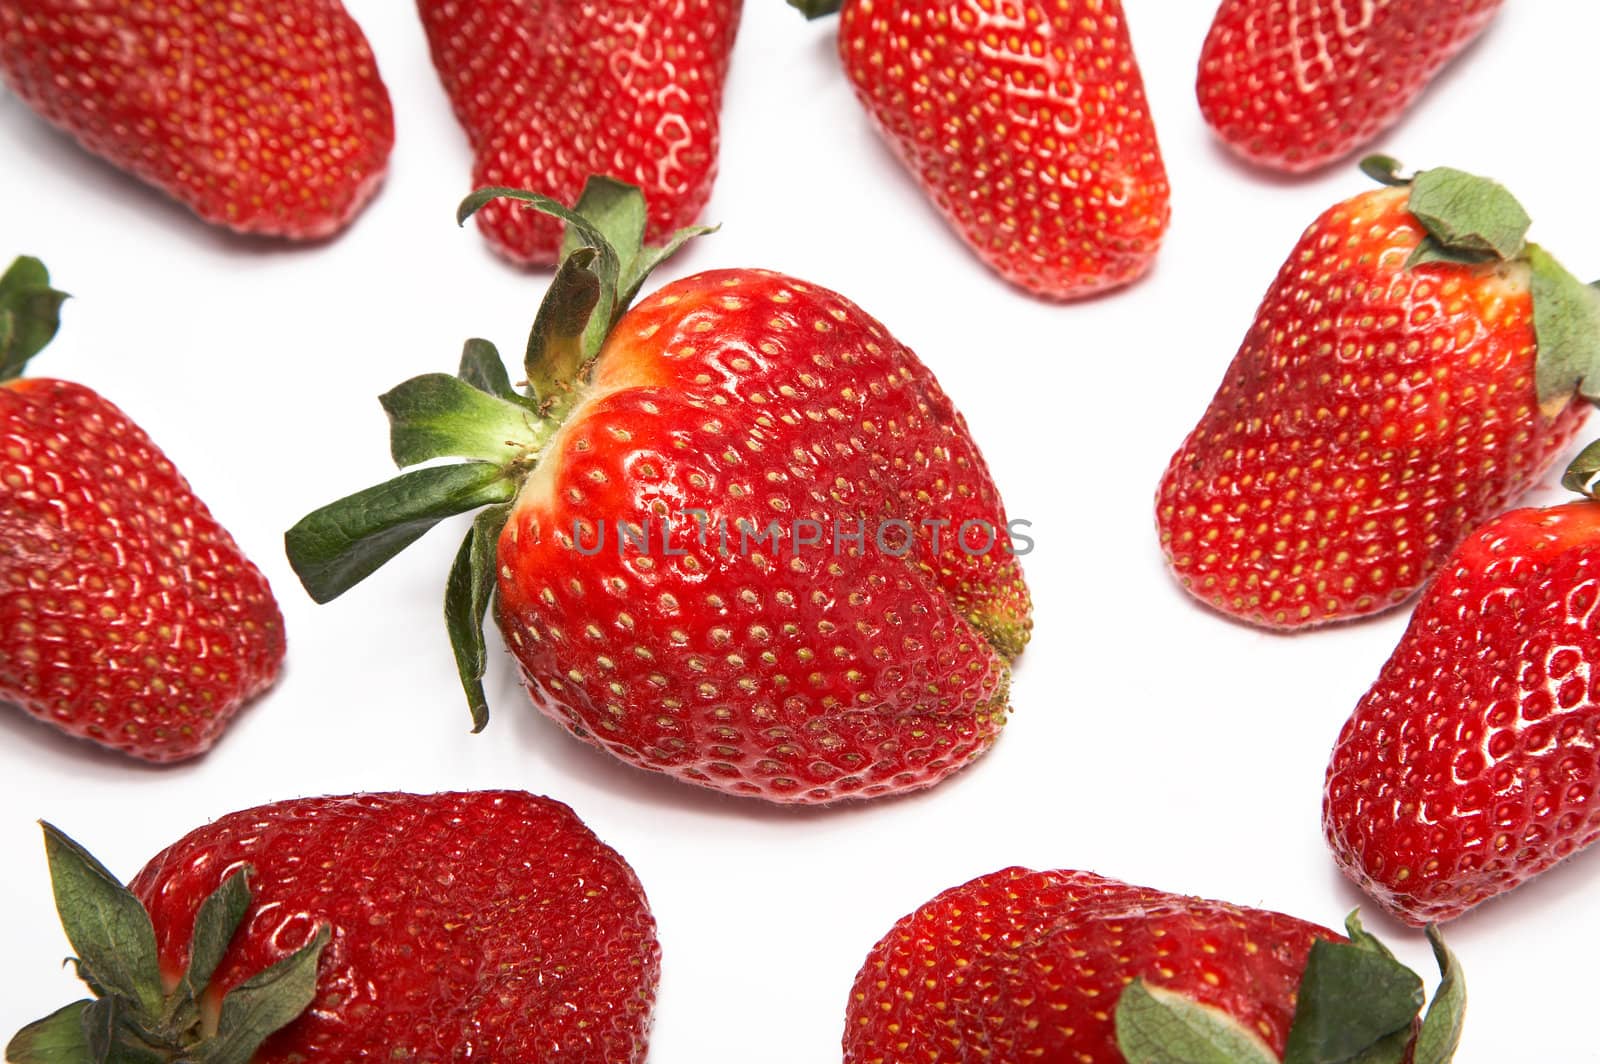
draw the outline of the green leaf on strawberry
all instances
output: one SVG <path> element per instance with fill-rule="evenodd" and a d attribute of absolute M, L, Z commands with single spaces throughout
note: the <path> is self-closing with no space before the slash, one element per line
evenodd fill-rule
<path fill-rule="evenodd" d="M 1542 248 L 1531 244 L 1526 251 L 1530 265 L 1535 327 L 1540 352 L 1536 367 L 1536 384 L 1541 410 L 1552 417 L 1576 394 L 1592 401 L 1600 401 L 1600 292 L 1578 280 Z"/>
<path fill-rule="evenodd" d="M 530 331 L 524 362 L 528 391 L 517 392 L 494 345 L 478 338 L 466 342 L 457 375 L 427 374 L 407 381 L 380 398 L 391 425 L 391 455 L 400 468 L 441 458 L 468 459 L 463 463 L 422 468 L 332 503 L 306 516 L 285 534 L 289 562 L 314 600 L 325 603 L 349 590 L 444 518 L 484 508 L 460 547 L 447 584 L 444 615 L 475 731 L 487 724 L 488 710 L 482 684 L 487 655 L 482 628 L 495 585 L 495 542 L 509 512 L 507 506 L 584 389 L 601 346 L 651 270 L 693 236 L 713 231 L 709 226 L 679 229 L 660 248 L 645 245 L 646 210 L 640 190 L 605 177 L 591 178 L 573 210 L 546 196 L 515 189 L 485 188 L 470 195 L 457 211 L 461 223 L 493 199 L 508 198 L 567 223 L 563 258 Z"/>
<path fill-rule="evenodd" d="M 27 362 L 50 342 L 58 330 L 61 304 L 68 298 L 67 294 L 50 287 L 48 270 L 38 258 L 22 256 L 17 258 L 0 278 L 0 383 L 20 376 Z"/>
<path fill-rule="evenodd" d="M 1436 928 L 1429 926 L 1428 934 L 1442 977 L 1419 1029 L 1416 1023 L 1424 1001 L 1422 979 L 1399 962 L 1382 942 L 1363 928 L 1355 912 L 1345 921 L 1349 942 L 1319 940 L 1312 945 L 1302 976 L 1282 1064 L 1402 1064 L 1411 1050 L 1414 1064 L 1449 1064 L 1460 1041 L 1466 993 L 1458 965 Z M 1226 1012 L 1141 980 L 1131 983 L 1118 1000 L 1115 1017 L 1118 1046 L 1130 1064 L 1262 1064 L 1276 1059 L 1260 1038 Z"/>
<path fill-rule="evenodd" d="M 77 971 L 96 996 L 71 1004 L 19 1031 L 6 1047 L 5 1059 L 14 1064 L 247 1064 L 265 1040 L 301 1014 L 314 999 L 319 959 L 332 933 L 324 924 L 306 945 L 223 994 L 213 1032 L 204 1021 L 200 1003 L 250 905 L 249 868 L 235 869 L 200 906 L 195 917 L 188 967 L 170 995 L 162 991 L 153 923 L 141 902 L 88 852 L 52 825 L 42 825 L 57 908 L 74 951 Z"/>

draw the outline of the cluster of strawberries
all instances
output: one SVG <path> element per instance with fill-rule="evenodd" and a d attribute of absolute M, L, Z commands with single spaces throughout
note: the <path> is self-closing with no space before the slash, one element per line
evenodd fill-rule
<path fill-rule="evenodd" d="M 558 263 L 515 376 L 488 340 L 468 340 L 456 373 L 418 376 L 382 396 L 399 476 L 309 514 L 286 533 L 288 557 L 313 599 L 334 600 L 447 517 L 474 514 L 447 581 L 445 619 L 475 726 L 487 723 L 485 618 L 491 609 L 538 708 L 575 736 L 635 765 L 727 793 L 792 804 L 889 795 L 933 785 L 985 752 L 1006 723 L 1011 663 L 1030 639 L 1032 610 L 1001 498 L 963 419 L 918 357 L 846 297 L 774 272 L 729 269 L 693 275 L 632 305 L 650 271 L 690 237 L 716 171 L 718 106 L 739 12 L 732 0 L 559 5 L 537 0 L 420 0 L 435 61 L 479 162 L 462 210 L 514 261 Z M 1278 914 L 1167 894 L 1080 872 L 1005 869 L 938 895 L 873 947 L 849 997 L 843 1055 L 848 1064 L 964 1060 L 1446 1063 L 1460 1041 L 1465 985 L 1434 926 L 1525 881 L 1594 840 L 1600 720 L 1600 501 L 1503 513 L 1573 440 L 1600 388 L 1600 297 L 1527 239 L 1528 215 L 1497 183 L 1443 167 L 1410 174 L 1377 156 L 1363 165 L 1384 186 L 1333 206 L 1307 229 L 1270 288 L 1212 403 L 1171 461 L 1155 501 L 1162 550 L 1181 585 L 1221 613 L 1272 629 L 1304 628 L 1393 609 L 1425 587 L 1406 635 L 1339 737 L 1327 774 L 1323 825 L 1339 865 L 1393 915 L 1429 930 L 1442 978 L 1426 1012 L 1421 982 L 1351 917 L 1344 934 Z M 23 1029 L 6 1050 L 13 1061 L 642 1061 L 661 959 L 649 906 L 630 868 L 560 803 L 514 791 L 300 799 L 236 813 L 185 836 L 125 886 L 63 833 L 45 827 L 58 907 L 90 997 Z M 150 761 L 198 757 L 282 667 L 284 623 L 265 580 L 140 428 L 87 387 L 20 374 L 57 331 L 63 298 L 37 259 L 19 258 L 0 279 L 0 696 L 72 734 Z M 1028 292 L 1072 299 L 1132 281 L 1148 268 L 1168 221 L 1167 181 L 1118 0 L 846 0 L 838 43 L 847 77 L 895 151 L 977 255 Z M 382 181 L 393 117 L 369 47 L 337 0 L 0 3 L 0 76 L 44 116 L 213 222 L 248 232 L 321 239 L 345 226 Z M 1294 172 L 1322 166 L 1369 142 L 1492 17 L 1498 0 L 1378 0 L 1357 9 L 1224 0 L 1200 60 L 1200 109 L 1226 142 L 1254 163 Z M 1575 491 L 1600 478 L 1600 444 L 1568 470 Z M 641 549 L 585 550 L 610 528 Z"/>

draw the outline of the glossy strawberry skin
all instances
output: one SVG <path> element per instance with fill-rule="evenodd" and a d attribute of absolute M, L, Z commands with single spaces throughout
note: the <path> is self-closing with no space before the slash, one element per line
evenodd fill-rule
<path fill-rule="evenodd" d="M 1538 412 L 1534 379 L 1535 338 L 1526 266 L 1432 263 L 1403 268 L 1424 233 L 1407 210 L 1405 189 L 1379 189 L 1333 206 L 1306 231 L 1271 286 L 1209 409 L 1169 464 L 1157 496 L 1158 527 L 1168 563 L 1187 591 L 1224 613 L 1266 627 L 1293 628 L 1379 612 L 1411 596 L 1472 527 L 1520 497 L 1573 437 L 1587 413 L 1587 404 L 1573 402 L 1552 419 Z"/>
<path fill-rule="evenodd" d="M 843 1042 L 845 1064 L 960 1064 L 977 1059 L 1121 1062 L 1111 1014 L 1125 985 L 1140 978 L 1225 1011 L 1258 1035 L 1281 1057 L 1293 1017 L 1296 990 L 1311 947 L 1317 939 L 1343 940 L 1326 928 L 1280 914 L 1137 887 L 1085 872 L 1007 868 L 946 891 L 901 920 L 870 952 L 851 990 Z"/>
<path fill-rule="evenodd" d="M 1207 37 L 1200 62 L 1196 91 L 1204 118 L 1231 149 L 1255 164 L 1290 173 L 1307 172 L 1335 161 L 1370 142 L 1398 121 L 1437 73 L 1479 35 L 1500 7 L 1502 0 L 1383 0 L 1355 5 L 1314 0 L 1223 0 Z"/>
<path fill-rule="evenodd" d="M 291 800 L 231 814 L 191 833 L 154 858 L 129 886 L 152 914 L 163 973 L 175 979 L 187 964 L 191 927 L 200 903 L 232 870 L 251 865 L 252 904 L 212 984 L 214 996 L 296 951 L 326 923 L 333 935 L 320 960 L 316 998 L 306 1013 L 271 1038 L 252 1061 L 261 1064 L 307 1061 L 478 1060 L 499 1064 L 557 1060 L 574 1064 L 622 1064 L 643 1060 L 660 964 L 654 926 L 642 889 L 629 866 L 558 802 L 517 791 L 427 795 L 379 794 Z"/>
<path fill-rule="evenodd" d="M 15 0 L 0 6 L 0 74 L 6 85 L 39 114 L 77 139 L 86 149 L 172 195 L 208 222 L 243 232 L 301 239 L 319 239 L 341 230 L 370 198 L 383 178 L 394 137 L 391 105 L 367 41 L 338 0 L 186 0 L 157 4 L 90 5 L 77 0 Z"/>
<path fill-rule="evenodd" d="M 274 682 L 285 653 L 283 620 L 267 583 L 153 442 L 115 406 L 82 385 L 42 378 L 0 384 L 0 609 L 0 696 L 66 732 L 147 760 L 174 761 L 197 756 L 214 743 L 240 706 Z"/>
<path fill-rule="evenodd" d="M 1430 584 L 1401 642 L 1339 736 L 1327 773 L 1323 825 L 1339 866 L 1393 915 L 1415 925 L 1452 919 L 1483 900 L 1510 890 L 1592 842 L 1600 833 L 1600 767 L 1594 754 L 1600 734 L 1600 632 L 1600 503 L 1585 501 L 1556 507 L 1513 511 L 1485 524 L 1463 543 Z"/>
<path fill-rule="evenodd" d="M 925 367 L 878 323 L 838 295 L 778 274 L 716 270 L 667 286 L 626 314 L 603 349 L 589 394 L 546 448 L 500 536 L 499 624 L 540 709 L 575 734 L 634 764 L 715 789 L 782 802 L 820 802 L 851 795 L 876 796 L 930 785 L 987 750 L 1004 722 L 1010 659 L 1028 638 L 1029 602 L 1016 557 L 1005 548 L 1006 517 L 995 487 L 963 421 Z M 880 520 L 905 520 L 916 537 L 903 558 L 877 547 Z M 652 519 L 650 548 L 625 547 L 617 522 L 642 524 Z M 741 543 L 739 523 L 763 530 L 777 520 L 779 541 Z M 999 541 L 985 552 L 983 527 L 971 525 L 965 551 L 952 535 L 964 521 L 984 521 Z M 923 520 L 951 521 L 934 555 L 932 530 Z M 819 525 L 817 546 L 799 543 L 807 519 Z M 844 534 L 866 526 L 860 545 L 832 535 L 836 518 Z M 674 524 L 669 554 L 661 542 L 663 517 Z M 889 528 L 884 540 L 894 551 L 907 548 Z"/>
<path fill-rule="evenodd" d="M 640 187 L 646 195 L 652 240 L 695 222 L 709 198 L 716 173 L 721 95 L 741 9 L 737 0 L 608 0 L 604 3 L 563 4 L 540 0 L 417 0 L 434 63 L 475 154 L 473 185 L 537 189 L 570 206 L 591 175 L 607 175 Z M 480 227 L 496 251 L 518 263 L 554 263 L 563 233 L 559 221 L 500 200 L 478 213 Z"/>
<path fill-rule="evenodd" d="M 917 0 L 847 0 L 841 12 L 839 50 L 847 75 L 878 129 L 945 218 L 983 261 L 1007 280 L 1034 294 L 1059 300 L 1087 296 L 1130 282 L 1149 269 L 1169 220 L 1169 185 L 1119 0 L 984 0 L 976 5 Z"/>

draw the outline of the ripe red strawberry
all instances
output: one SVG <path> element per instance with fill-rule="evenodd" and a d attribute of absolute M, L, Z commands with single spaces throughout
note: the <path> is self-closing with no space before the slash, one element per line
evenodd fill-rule
<path fill-rule="evenodd" d="M 1528 880 L 1600 837 L 1595 748 L 1600 732 L 1600 616 L 1600 503 L 1588 500 L 1548 508 L 1514 510 L 1481 526 L 1453 554 L 1426 590 L 1398 647 L 1343 729 L 1331 757 L 1324 798 L 1324 828 L 1339 866 L 1388 911 L 1411 924 L 1447 920 Z M 1592 448 L 1574 464 L 1573 487 L 1585 487 L 1600 463 L 1600 448 Z"/>
<path fill-rule="evenodd" d="M 1228 1061 L 1243 1064 L 1298 1064 L 1359 1059 L 1367 1064 L 1440 1064 L 1451 1059 L 1460 1035 L 1465 992 L 1456 963 L 1436 934 L 1429 933 L 1444 978 L 1420 1027 L 1415 1024 L 1423 1000 L 1422 983 L 1350 916 L 1348 941 L 1325 928 L 1281 914 L 1133 886 L 1086 872 L 1007 868 L 946 891 L 902 919 L 869 953 L 850 992 L 843 1043 L 845 1064 L 964 1064 L 971 1061 L 1082 1061 L 1088 1064 L 1171 1064 L 1182 1061 Z"/>
<path fill-rule="evenodd" d="M 644 1060 L 659 966 L 659 949 L 646 897 L 632 870 L 564 805 L 520 791 L 423 795 L 397 793 L 289 800 L 235 813 L 192 832 L 154 858 L 126 888 L 68 838 L 45 826 L 56 900 L 82 976 L 96 994 L 22 1030 L 8 1046 L 6 1060 L 24 1064 L 113 1061 L 280 1064 L 377 1060 L 627 1064 Z M 115 1016 L 109 1055 L 95 1050 L 94 1036 Z"/>
<path fill-rule="evenodd" d="M 1157 493 L 1158 525 L 1167 561 L 1186 589 L 1223 613 L 1267 627 L 1292 628 L 1379 612 L 1408 598 L 1473 526 L 1518 498 L 1570 441 L 1589 409 L 1574 396 L 1600 394 L 1586 379 L 1600 362 L 1598 297 L 1525 238 L 1528 217 L 1504 189 L 1486 180 L 1443 168 L 1424 171 L 1408 186 L 1369 191 L 1330 208 L 1304 233 L 1270 288 L 1211 405 L 1171 461 Z"/>
<path fill-rule="evenodd" d="M 563 204 L 574 204 L 590 174 L 605 174 L 643 189 L 649 210 L 648 237 L 653 241 L 695 221 L 709 198 L 716 171 L 723 86 L 741 10 L 737 0 L 608 0 L 602 3 L 564 4 L 541 0 L 417 0 L 435 65 L 475 155 L 474 185 L 544 189 Z M 492 202 L 479 213 L 480 228 L 496 250 L 516 263 L 555 263 L 563 232 L 558 221 L 508 202 Z"/>
<path fill-rule="evenodd" d="M 76 0 L 9 0 L 0 6 L 0 79 L 46 120 L 66 130 L 88 150 L 170 194 L 207 221 L 239 231 L 301 239 L 323 238 L 343 228 L 374 193 L 384 174 L 394 135 L 391 105 L 367 41 L 338 0 L 185 0 L 181 2 L 99 5 Z"/>
<path fill-rule="evenodd" d="M 419 470 L 316 511 L 287 534 L 288 555 L 313 598 L 325 602 L 352 586 L 445 515 L 486 506 L 463 545 L 451 578 L 446 615 L 478 726 L 484 722 L 482 616 L 497 591 L 497 619 L 539 708 L 573 733 L 631 763 L 715 789 L 790 803 L 879 795 L 930 785 L 981 754 L 996 737 L 1006 715 L 1009 662 L 1029 636 L 1029 604 L 999 496 L 965 424 L 916 355 L 844 297 L 774 272 L 719 270 L 674 283 L 623 315 L 645 272 L 670 249 L 639 249 L 644 210 L 636 190 L 596 179 L 576 215 L 541 197 L 519 194 L 567 220 L 584 243 L 567 255 L 535 324 L 525 369 L 532 394 L 517 393 L 491 344 L 469 340 L 458 379 L 439 374 L 413 379 L 383 397 L 400 466 L 451 455 L 472 461 Z M 609 240 L 584 217 L 610 225 Z"/>
<path fill-rule="evenodd" d="M 1284 2 L 1280 0 L 1223 0 L 1203 47 L 1196 91 L 1204 118 L 1231 149 L 1256 164 L 1286 172 L 1305 172 L 1332 162 L 1371 142 L 1399 119 L 1440 70 L 1479 35 L 1500 7 L 1502 0 L 1370 0 L 1361 4 Z"/>
<path fill-rule="evenodd" d="M 963 5 L 933 0 L 843 0 L 838 46 L 846 74 L 877 128 L 950 224 L 981 259 L 1007 280 L 1035 294 L 1060 300 L 1087 296 L 1130 282 L 1149 269 L 1169 220 L 1169 187 L 1120 0 L 1010 0 Z M 811 18 L 841 10 L 841 0 L 790 0 Z"/>
<path fill-rule="evenodd" d="M 83 385 L 57 380 L 20 378 L 25 363 L 55 335 L 62 294 L 51 289 L 47 272 L 37 259 L 19 258 L 0 279 L 0 592 L 0 698 L 70 733 L 151 761 L 174 761 L 199 755 L 214 743 L 239 707 L 274 682 L 284 657 L 284 624 L 269 586 L 156 445 L 114 405 Z"/>

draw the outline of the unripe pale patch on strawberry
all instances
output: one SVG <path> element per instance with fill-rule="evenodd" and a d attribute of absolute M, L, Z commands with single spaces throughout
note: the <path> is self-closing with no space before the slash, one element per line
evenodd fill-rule
<path fill-rule="evenodd" d="M 682 232 L 663 250 L 643 245 L 648 216 L 637 190 L 596 178 L 574 212 L 532 194 L 489 189 L 468 200 L 462 216 L 500 195 L 516 196 L 568 223 L 567 253 L 536 320 L 524 366 L 530 390 L 516 391 L 491 345 L 469 341 L 459 376 L 427 375 L 384 395 L 396 461 L 403 467 L 450 455 L 469 462 L 420 469 L 307 516 L 286 537 L 291 562 L 319 602 L 337 596 L 446 514 L 482 507 L 450 578 L 446 615 L 477 726 L 485 722 L 483 617 L 491 606 L 537 707 L 573 734 L 631 763 L 729 793 L 802 803 L 884 795 L 930 785 L 981 755 L 1005 720 L 1011 660 L 1028 640 L 1031 609 L 999 495 L 961 417 L 917 357 L 843 296 L 768 270 L 718 270 L 677 281 L 627 310 L 648 269 L 692 232 Z"/>
<path fill-rule="evenodd" d="M 1268 627 L 1289 629 L 1371 614 L 1395 606 L 1413 594 L 1473 525 L 1512 502 L 1534 482 L 1580 427 L 1600 377 L 1600 298 L 1525 238 L 1528 216 L 1503 187 L 1444 167 L 1401 178 L 1392 160 L 1375 157 L 1363 168 L 1392 187 L 1363 193 L 1331 208 L 1304 233 L 1274 281 L 1206 413 L 1170 462 L 1157 496 L 1157 522 L 1168 563 L 1186 590 L 1225 614 Z"/>

